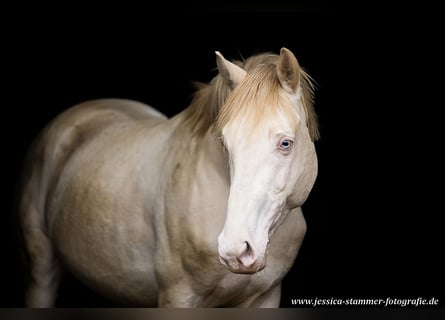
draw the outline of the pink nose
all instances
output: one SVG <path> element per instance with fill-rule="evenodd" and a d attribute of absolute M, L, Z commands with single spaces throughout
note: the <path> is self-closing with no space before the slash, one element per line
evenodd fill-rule
<path fill-rule="evenodd" d="M 231 250 L 224 250 L 220 251 L 220 262 L 228 267 L 231 272 L 238 273 L 254 273 L 265 267 L 262 262 L 258 261 L 255 251 L 248 241 L 245 241 L 238 246 L 237 250 L 229 251 Z"/>

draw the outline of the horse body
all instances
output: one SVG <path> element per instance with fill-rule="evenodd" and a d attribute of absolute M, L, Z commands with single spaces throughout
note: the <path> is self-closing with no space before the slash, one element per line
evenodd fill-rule
<path fill-rule="evenodd" d="M 52 306 L 55 300 L 61 265 L 98 292 L 125 305 L 175 307 L 259 306 L 278 307 L 280 300 L 280 283 L 291 267 L 303 240 L 306 226 L 298 199 L 298 205 L 279 209 L 284 212 L 267 241 L 267 248 L 263 255 L 255 244 L 264 241 L 249 238 L 235 265 L 231 258 L 232 247 L 222 242 L 230 235 L 227 216 L 230 208 L 231 186 L 236 177 L 230 165 L 231 156 L 220 142 L 220 138 L 210 126 L 200 135 L 188 123 L 189 115 L 187 110 L 169 119 L 151 107 L 133 101 L 118 99 L 105 99 L 82 103 L 61 114 L 44 130 L 31 149 L 26 168 L 23 196 L 20 206 L 23 233 L 31 264 L 31 284 L 27 293 L 27 306 Z M 310 189 L 315 178 L 313 169 L 306 182 L 300 184 Z M 313 162 L 314 153 L 310 146 L 309 159 Z M 233 246 L 243 248 L 238 240 Z M 308 190 L 301 198 L 307 197 Z"/>

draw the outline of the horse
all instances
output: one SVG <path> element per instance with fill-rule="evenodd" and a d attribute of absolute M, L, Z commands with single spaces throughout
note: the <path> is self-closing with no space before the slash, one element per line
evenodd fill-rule
<path fill-rule="evenodd" d="M 305 236 L 306 224 L 301 207 L 308 197 L 317 178 L 317 160 L 315 142 L 319 136 L 318 122 L 314 107 L 314 82 L 289 49 L 282 47 L 278 53 L 262 52 L 241 60 L 228 60 L 219 52 L 215 51 L 217 75 L 207 83 L 196 83 L 196 89 L 187 108 L 170 117 L 142 102 L 120 98 L 86 100 L 63 111 L 47 124 L 31 143 L 24 161 L 18 217 L 29 268 L 29 280 L 25 295 L 26 308 L 55 307 L 62 271 L 68 271 L 88 287 L 122 306 L 166 308 L 235 307 L 280 307 L 282 281 L 293 265 Z"/>

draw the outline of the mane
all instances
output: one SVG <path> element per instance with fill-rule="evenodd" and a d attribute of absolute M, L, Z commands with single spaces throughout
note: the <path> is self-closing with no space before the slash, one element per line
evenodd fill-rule
<path fill-rule="evenodd" d="M 218 115 L 219 111 L 224 104 L 231 91 L 228 85 L 227 86 L 220 75 L 217 75 L 207 84 L 199 82 L 194 83 L 196 89 L 191 104 L 185 111 L 185 123 L 190 126 L 194 135 L 204 135 L 210 127 L 214 124 Z"/>
<path fill-rule="evenodd" d="M 304 69 L 300 68 L 301 81 L 301 85 L 302 91 L 301 101 L 306 113 L 306 121 L 310 136 L 313 141 L 316 141 L 320 139 L 320 134 L 318 121 L 318 117 L 315 111 L 314 106 L 314 92 L 316 87 L 313 79 Z"/>
<path fill-rule="evenodd" d="M 296 109 L 290 107 L 290 101 L 279 94 L 281 86 L 277 77 L 276 66 L 279 56 L 270 52 L 254 55 L 243 61 L 232 61 L 247 70 L 246 79 L 230 94 L 231 90 L 220 75 L 215 76 L 208 84 L 195 83 L 196 91 L 190 105 L 186 110 L 186 122 L 192 129 L 194 134 L 204 134 L 208 129 L 213 127 L 219 131 L 226 124 L 234 119 L 247 113 L 254 113 L 251 119 L 253 124 L 259 124 L 273 112 L 277 106 L 291 119 L 295 118 Z M 306 114 L 306 122 L 312 141 L 319 140 L 318 119 L 313 107 L 314 99 L 313 99 L 315 87 L 312 78 L 300 67 L 301 91 L 301 102 Z"/>

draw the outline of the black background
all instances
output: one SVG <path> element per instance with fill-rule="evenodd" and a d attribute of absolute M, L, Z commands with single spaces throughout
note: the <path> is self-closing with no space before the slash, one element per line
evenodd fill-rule
<path fill-rule="evenodd" d="M 283 282 L 282 307 L 291 307 L 290 299 L 300 297 L 364 297 L 439 298 L 442 306 L 444 301 L 442 208 L 443 184 L 440 153 L 442 149 L 440 117 L 443 99 L 437 98 L 442 82 L 439 61 L 439 20 L 431 7 L 325 5 L 317 0 L 291 4 L 277 1 L 264 4 L 225 2 L 199 5 L 195 2 L 184 2 L 179 6 L 167 2 L 156 8 L 151 5 L 136 7 L 107 4 L 103 7 L 74 6 L 54 7 L 33 6 L 5 10 L 2 69 L 2 107 L 3 215 L 1 227 L 2 275 L 1 303 L 5 307 L 23 307 L 22 272 L 14 239 L 12 201 L 24 151 L 37 132 L 57 114 L 74 104 L 92 98 L 117 97 L 134 99 L 150 104 L 170 117 L 188 106 L 193 89 L 191 81 L 209 81 L 215 74 L 215 50 L 220 50 L 227 59 L 234 59 L 265 51 L 278 52 L 283 45 L 293 51 L 301 64 L 317 82 L 315 106 L 320 121 L 321 139 L 316 145 L 319 159 L 319 175 L 311 195 L 303 207 L 308 226 L 308 232 L 294 267 Z M 61 289 L 58 307 L 105 307 L 113 304 L 97 296 L 73 279 L 67 279 Z"/>

